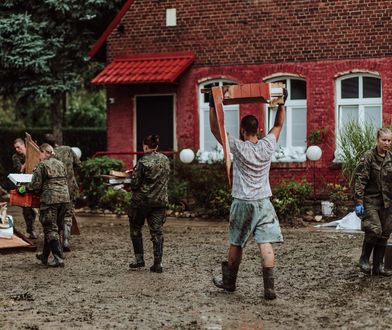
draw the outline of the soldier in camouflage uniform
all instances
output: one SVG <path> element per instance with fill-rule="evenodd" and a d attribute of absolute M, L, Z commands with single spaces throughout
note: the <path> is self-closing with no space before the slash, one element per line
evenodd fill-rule
<path fill-rule="evenodd" d="M 355 196 L 356 202 L 355 211 L 362 221 L 361 227 L 365 233 L 359 265 L 362 272 L 370 274 L 371 270 L 369 261 L 372 251 L 373 253 L 372 275 L 377 275 L 388 276 L 392 275 L 390 272 L 385 271 L 383 263 L 387 242 L 392 232 L 392 154 L 389 150 L 391 145 L 392 133 L 388 128 L 383 128 L 377 131 L 377 146 L 373 149 L 369 150 L 362 156 L 356 169 L 355 182 Z"/>
<path fill-rule="evenodd" d="M 136 269 L 145 266 L 142 233 L 142 228 L 146 218 L 149 228 L 153 244 L 154 264 L 150 267 L 150 271 L 160 273 L 162 272 L 163 238 L 162 227 L 166 218 L 166 208 L 168 201 L 167 187 L 170 173 L 170 164 L 168 158 L 164 155 L 157 152 L 160 138 L 156 135 L 150 135 L 143 140 L 143 149 L 145 154 L 138 162 L 132 174 L 130 187 L 133 193 L 130 207 L 128 212 L 130 228 L 130 235 L 133 246 L 136 261 L 129 265 L 129 269 Z"/>
<path fill-rule="evenodd" d="M 43 227 L 44 233 L 44 242 L 43 253 L 36 256 L 44 264 L 53 267 L 64 267 L 64 261 L 62 249 L 60 244 L 59 227 L 63 222 L 64 214 L 69 213 L 70 203 L 70 198 L 67 183 L 67 175 L 65 167 L 61 161 L 57 160 L 54 156 L 54 149 L 48 144 L 45 143 L 40 146 L 40 161 L 33 172 L 32 182 L 26 185 L 26 190 L 40 193 L 40 221 Z M 54 258 L 52 262 L 47 262 L 51 250 Z"/>
<path fill-rule="evenodd" d="M 16 153 L 12 155 L 13 166 L 13 170 L 16 173 L 23 173 L 25 169 L 25 164 L 26 148 L 24 140 L 19 138 L 14 141 L 14 146 Z M 29 238 L 33 239 L 37 238 L 36 234 L 34 230 L 34 225 L 36 214 L 33 208 L 29 207 L 22 207 L 23 216 L 26 224 L 26 229 Z"/>
<path fill-rule="evenodd" d="M 59 146 L 55 144 L 55 140 L 53 134 L 46 134 L 45 137 L 46 142 L 54 148 L 55 156 L 57 159 L 63 162 L 66 168 L 67 174 L 67 180 L 71 202 L 71 207 L 67 213 L 64 218 L 63 233 L 63 247 L 64 251 L 70 251 L 70 240 L 72 224 L 72 218 L 74 215 L 74 205 L 79 193 L 79 188 L 75 176 L 75 172 L 80 168 L 81 164 L 80 160 L 73 151 L 71 147 L 67 146 Z"/>

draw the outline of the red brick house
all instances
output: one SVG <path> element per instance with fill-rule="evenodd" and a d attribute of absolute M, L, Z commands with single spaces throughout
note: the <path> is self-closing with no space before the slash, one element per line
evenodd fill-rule
<path fill-rule="evenodd" d="M 341 176 L 336 164 L 336 135 L 347 120 L 352 119 L 380 126 L 391 122 L 392 107 L 392 3 L 388 0 L 367 1 L 357 0 L 283 0 L 278 2 L 266 0 L 228 0 L 216 1 L 198 0 L 129 0 L 89 53 L 92 58 L 106 42 L 108 65 L 92 82 L 107 85 L 107 126 L 108 150 L 113 151 L 140 151 L 141 139 L 146 133 L 154 131 L 160 134 L 162 141 L 161 149 L 177 150 L 188 147 L 199 151 L 203 159 L 217 146 L 209 130 L 208 113 L 208 95 L 201 93 L 201 89 L 215 85 L 284 81 L 289 91 L 286 122 L 271 171 L 272 180 L 287 177 L 307 175 L 312 178 L 311 164 L 305 157 L 308 135 L 318 129 L 325 129 L 326 135 L 320 146 L 323 152 L 321 160 L 316 163 L 318 180 L 334 182 Z M 274 110 L 259 104 L 249 104 L 238 106 L 227 106 L 224 112 L 229 133 L 238 135 L 240 118 L 249 113 L 257 115 L 264 130 L 268 131 L 273 122 Z"/>

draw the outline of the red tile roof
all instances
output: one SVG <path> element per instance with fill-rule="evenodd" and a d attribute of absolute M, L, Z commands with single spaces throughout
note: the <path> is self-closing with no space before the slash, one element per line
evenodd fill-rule
<path fill-rule="evenodd" d="M 178 52 L 176 53 L 169 53 L 147 54 L 136 55 L 131 57 L 119 58 L 115 59 L 112 63 L 108 64 L 102 72 L 91 81 L 93 84 L 134 84 L 157 83 L 173 83 L 182 72 L 193 63 L 195 56 L 193 52 Z"/>

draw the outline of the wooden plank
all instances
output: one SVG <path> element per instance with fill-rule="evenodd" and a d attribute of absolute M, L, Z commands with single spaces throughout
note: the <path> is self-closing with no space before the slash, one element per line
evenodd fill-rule
<path fill-rule="evenodd" d="M 80 235 L 80 229 L 79 229 L 77 221 L 75 215 L 73 215 L 72 218 L 71 235 Z"/>
<path fill-rule="evenodd" d="M 111 170 L 110 169 L 109 175 L 111 176 L 125 178 L 129 177 L 131 175 L 128 173 L 119 171 Z"/>
<path fill-rule="evenodd" d="M 214 99 L 215 107 L 215 111 L 219 128 L 220 137 L 222 142 L 223 151 L 224 155 L 224 159 L 226 167 L 227 176 L 229 184 L 231 184 L 231 179 L 230 174 L 231 166 L 230 151 L 227 134 L 224 124 L 224 113 L 222 99 L 223 101 L 223 91 L 221 87 L 212 87 L 212 95 Z"/>
<path fill-rule="evenodd" d="M 32 140 L 31 135 L 26 132 L 25 134 L 26 136 L 25 140 L 26 146 L 26 160 L 25 165 L 26 163 L 25 169 L 25 173 L 30 174 L 31 174 L 36 166 L 39 162 L 40 151 L 38 145 Z"/>

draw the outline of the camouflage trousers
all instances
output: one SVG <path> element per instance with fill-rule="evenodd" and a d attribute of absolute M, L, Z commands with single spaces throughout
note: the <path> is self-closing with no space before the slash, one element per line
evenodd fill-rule
<path fill-rule="evenodd" d="M 151 239 L 154 242 L 161 241 L 163 236 L 162 229 L 163 225 L 166 220 L 166 207 L 139 207 L 137 208 L 130 208 L 129 213 L 128 211 L 130 230 L 130 235 L 131 239 L 142 238 L 142 228 L 144 224 L 146 218 L 148 223 Z"/>
<path fill-rule="evenodd" d="M 34 229 L 34 225 L 36 214 L 36 213 L 33 208 L 27 207 L 23 207 L 22 209 L 23 215 L 26 225 L 26 230 L 28 234 L 32 233 Z"/>
<path fill-rule="evenodd" d="M 389 238 L 392 232 L 392 208 L 376 208 L 371 205 L 365 204 L 365 209 L 364 213 L 361 217 L 361 228 L 365 233 L 365 241 L 372 244 L 381 245 L 386 245 Z"/>
<path fill-rule="evenodd" d="M 44 235 L 46 241 L 49 242 L 53 240 L 60 240 L 60 234 L 63 229 L 64 225 L 64 218 L 66 213 L 69 212 L 70 207 L 70 203 L 59 203 L 57 204 L 45 205 L 41 205 L 40 210 L 40 221 L 43 227 Z"/>

